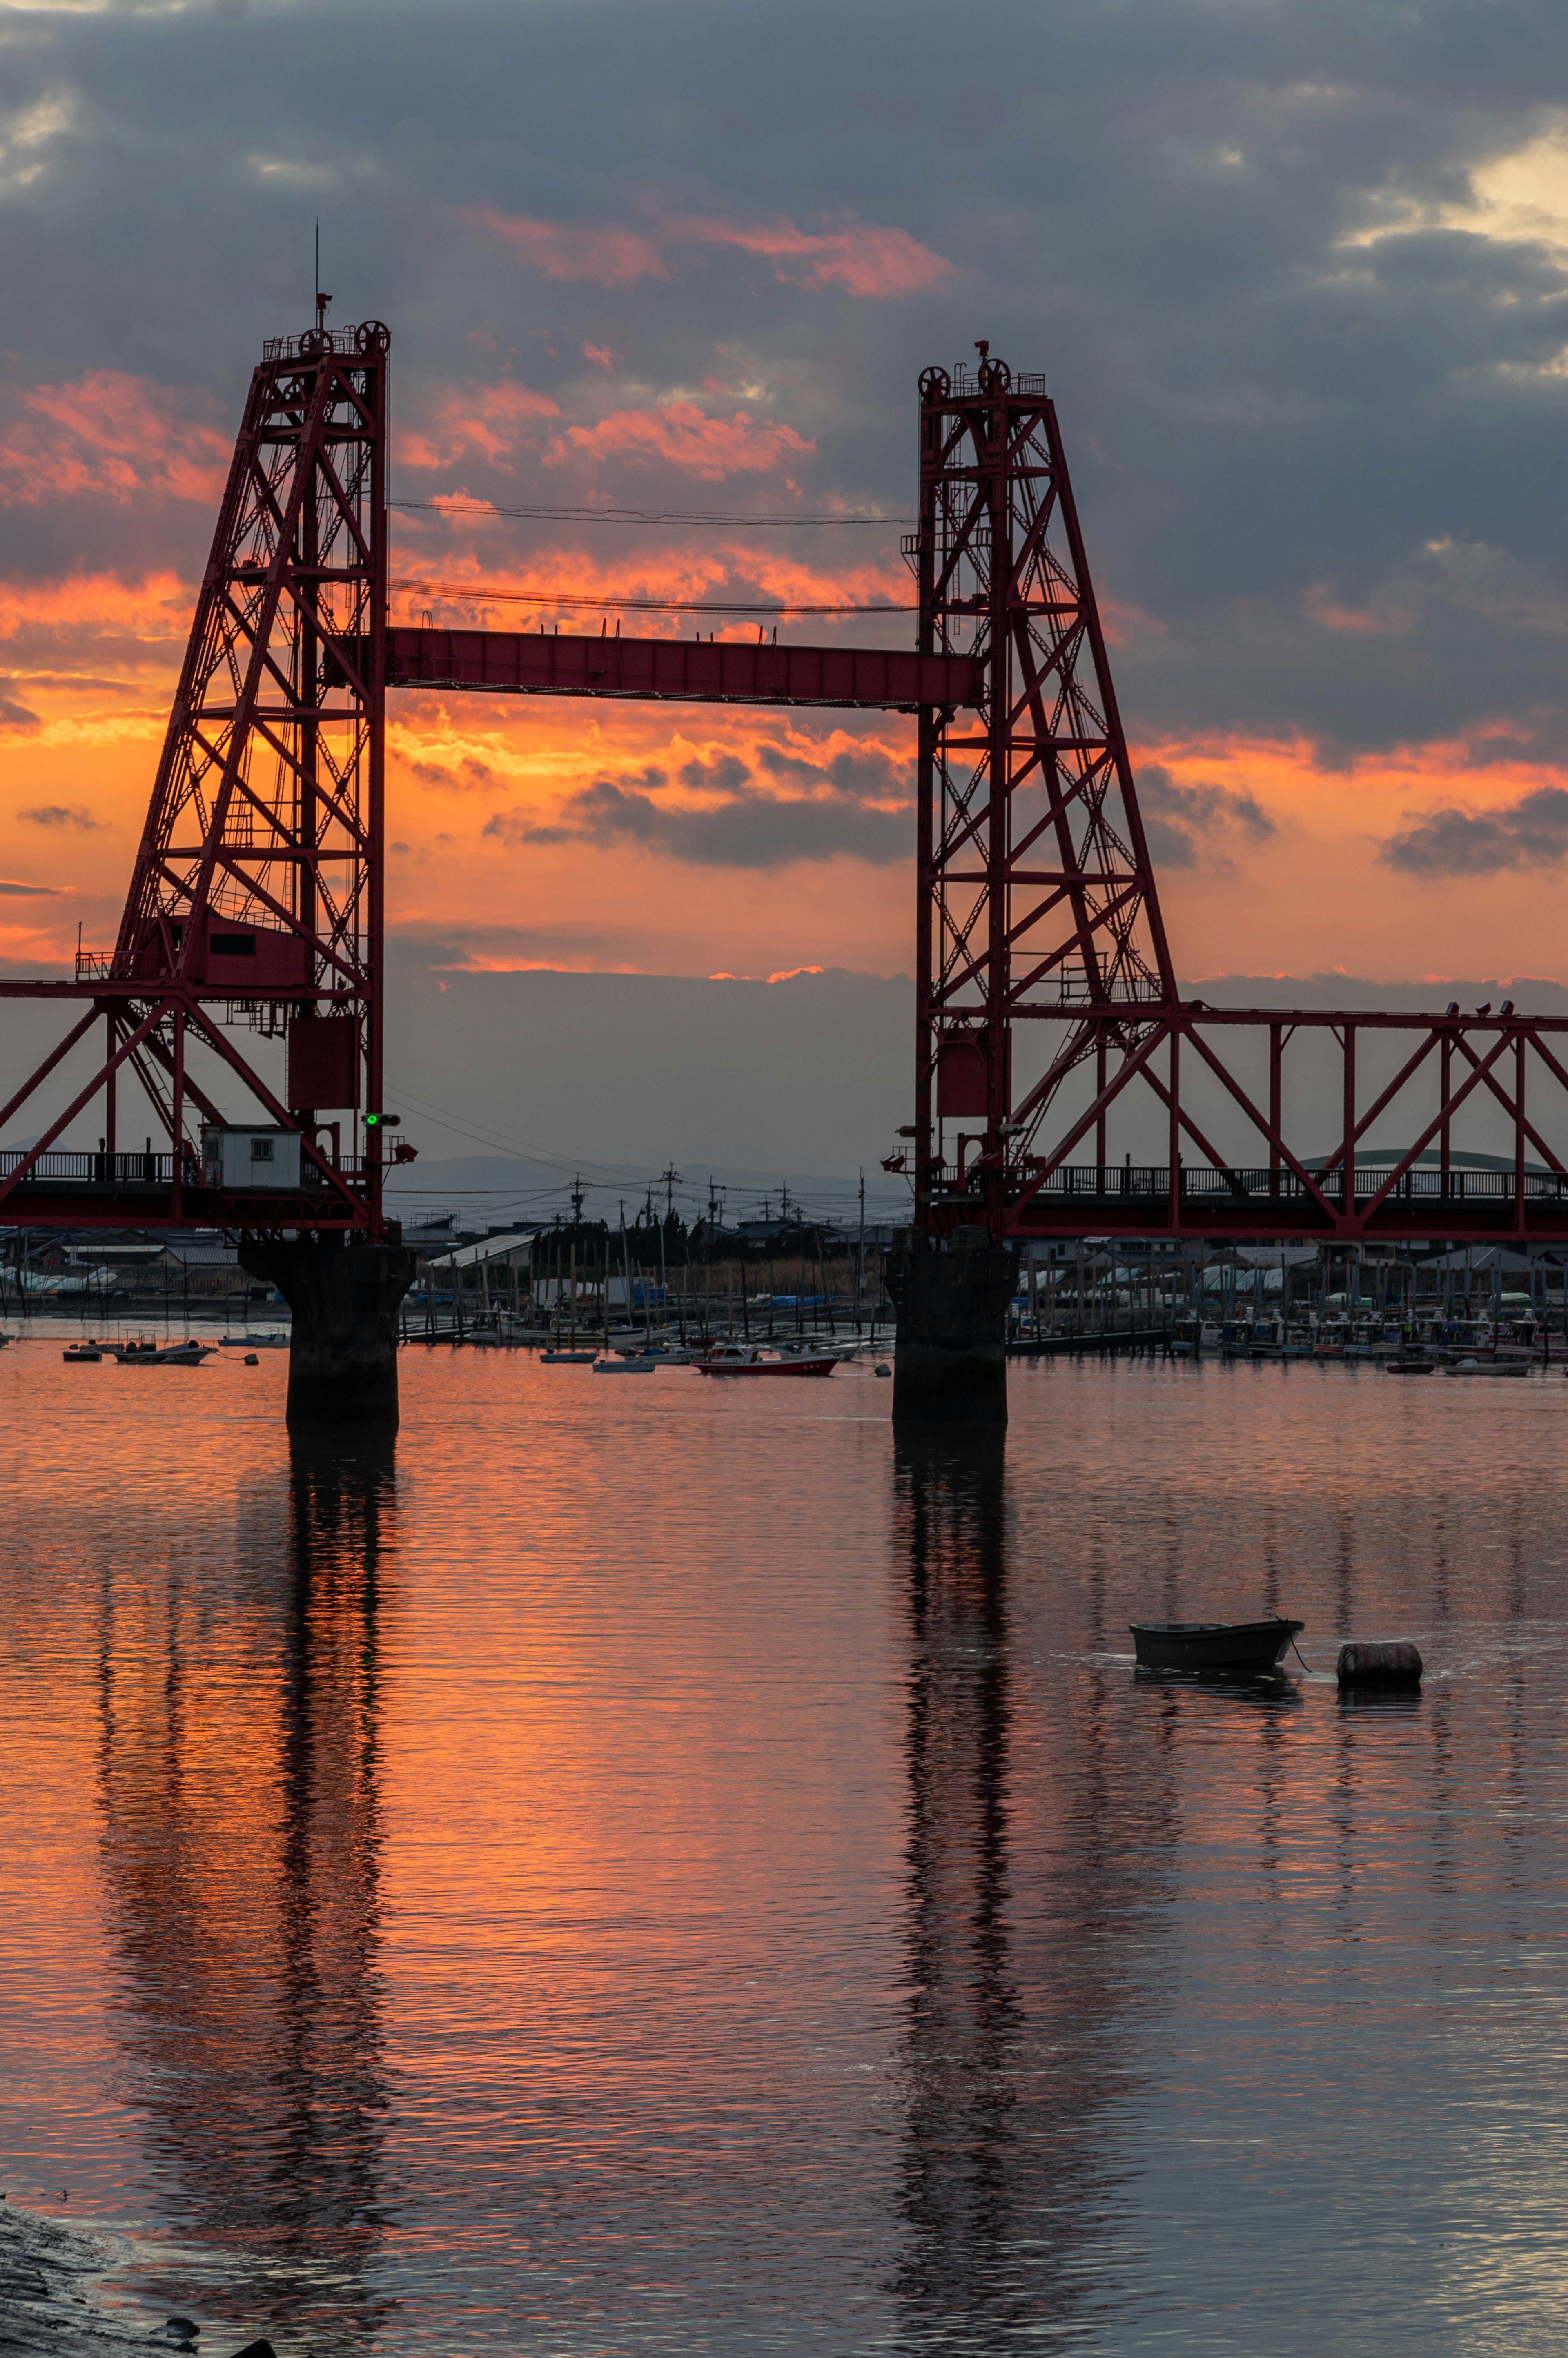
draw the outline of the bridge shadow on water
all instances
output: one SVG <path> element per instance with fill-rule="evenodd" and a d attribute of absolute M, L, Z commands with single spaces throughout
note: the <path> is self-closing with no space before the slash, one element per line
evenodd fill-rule
<path fill-rule="evenodd" d="M 218 2310 L 240 2325 L 290 2327 L 321 2350 L 376 2330 L 388 2308 L 368 2292 L 364 2274 L 383 2232 L 384 2053 L 379 1961 L 378 1608 L 397 1516 L 391 1436 L 333 1445 L 294 1444 L 286 1478 L 259 1477 L 243 1486 L 232 1560 L 170 1572 L 168 1599 L 144 1595 L 129 1609 L 163 1628 L 115 1628 L 127 1605 L 103 1587 L 99 1667 L 102 1853 L 110 1934 L 121 1963 L 119 2095 L 146 2121 L 146 2152 L 163 2213 Z"/>

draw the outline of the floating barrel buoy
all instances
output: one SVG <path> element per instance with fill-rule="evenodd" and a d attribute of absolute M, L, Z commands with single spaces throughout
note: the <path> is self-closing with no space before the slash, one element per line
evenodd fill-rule
<path fill-rule="evenodd" d="M 1393 1687 L 1412 1687 L 1420 1684 L 1424 1666 L 1417 1646 L 1408 1641 L 1353 1641 L 1341 1647 L 1337 1660 L 1337 1674 L 1340 1684 Z"/>
<path fill-rule="evenodd" d="M 885 1365 L 879 1365 L 874 1368 L 874 1373 L 877 1378 L 890 1378 L 892 1370 Z"/>
<path fill-rule="evenodd" d="M 252 1367 L 259 1365 L 259 1356 L 253 1353 L 244 1355 L 243 1365 Z"/>

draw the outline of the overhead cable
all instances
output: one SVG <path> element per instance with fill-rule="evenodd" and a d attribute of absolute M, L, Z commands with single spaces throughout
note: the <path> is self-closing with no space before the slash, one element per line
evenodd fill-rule
<path fill-rule="evenodd" d="M 914 525 L 919 519 L 912 515 L 891 516 L 809 513 L 795 514 L 745 514 L 569 506 L 502 507 L 482 500 L 453 498 L 419 501 L 390 500 L 386 505 L 398 511 L 483 515 L 524 520 L 643 524 L 661 526 L 691 525 L 738 529 L 883 527 Z"/>
<path fill-rule="evenodd" d="M 675 613 L 687 612 L 735 616 L 848 616 L 905 613 L 918 611 L 914 603 L 858 604 L 784 601 L 727 602 L 551 592 L 507 592 L 487 590 L 477 584 L 444 583 L 398 578 L 389 585 L 395 590 L 479 603 L 512 603 L 537 608 Z"/>

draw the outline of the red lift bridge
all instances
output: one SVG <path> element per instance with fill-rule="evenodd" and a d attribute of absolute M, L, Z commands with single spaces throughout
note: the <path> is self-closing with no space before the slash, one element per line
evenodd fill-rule
<path fill-rule="evenodd" d="M 1157 1238 L 1568 1239 L 1568 1017 L 1210 1007 L 1179 994 L 1056 417 L 1041 377 L 1013 376 L 983 345 L 975 372 L 927 370 L 920 382 L 920 524 L 903 548 L 918 583 L 917 647 L 905 651 L 402 628 L 387 622 L 387 330 L 378 323 L 269 342 L 253 377 L 116 944 L 79 955 L 73 979 L 0 982 L 0 996 L 67 1001 L 61 1040 L 0 1111 L 0 1131 L 39 1120 L 35 1100 L 58 1072 L 36 1142 L 0 1152 L 0 1223 L 32 1227 L 216 1225 L 256 1235 L 345 1231 L 382 1238 L 384 1168 L 408 1156 L 383 1107 L 384 708 L 389 688 L 899 711 L 916 717 L 917 742 L 915 1100 L 904 1153 L 917 1223 L 935 1232 L 983 1226 L 997 1243 L 1083 1232 Z M 1301 1133 L 1323 1120 L 1325 1060 L 1332 1065 L 1337 1141 Z M 1497 1154 L 1461 1154 L 1464 1126 L 1484 1112 Z M 282 1082 L 258 1069 L 255 1039 L 284 1043 Z M 140 1147 L 119 1133 L 129 1104 L 157 1126 Z M 1288 1083 L 1310 1064 L 1312 1110 L 1292 1112 Z M 1400 1152 L 1368 1158 L 1390 1120 L 1400 1124 Z M 98 1145 L 62 1145 L 85 1120 Z"/>

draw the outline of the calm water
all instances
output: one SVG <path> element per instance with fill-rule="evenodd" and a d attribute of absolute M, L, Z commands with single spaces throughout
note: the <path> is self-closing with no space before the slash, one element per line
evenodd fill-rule
<path fill-rule="evenodd" d="M 622 1386 L 511 1355 L 407 1353 L 396 1451 L 291 1455 L 281 1422 L 283 1359 L 156 1372 L 61 1366 L 57 1340 L 0 1353 L 7 1473 L 0 1663 L 0 2121 L 11 2197 L 135 2231 L 124 2288 L 321 2353 L 989 2353 L 1015 2342 L 1109 2353 L 1555 2352 L 1568 2331 L 1568 1675 L 1564 1675 L 1568 1383 L 1400 1382 L 1371 1371 L 1204 1365 L 1019 1368 L 1006 1451 L 969 1457 L 894 1444 L 887 1384 L 846 1369 L 827 1385 L 719 1388 L 676 1370 Z M 1175 1690 L 1133 1678 L 1128 1617 L 1281 1606 L 1303 1616 L 1313 1671 L 1271 1697 Z M 1343 1705 L 1329 1675 L 1341 1634 L 1414 1636 L 1430 1664 L 1421 1698 Z"/>

